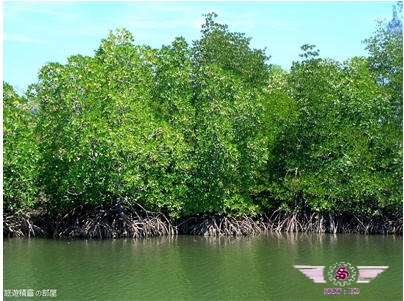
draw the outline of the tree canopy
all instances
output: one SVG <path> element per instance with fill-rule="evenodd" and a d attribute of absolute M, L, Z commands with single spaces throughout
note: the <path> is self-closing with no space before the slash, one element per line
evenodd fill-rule
<path fill-rule="evenodd" d="M 92 56 L 70 56 L 66 64 L 48 63 L 40 69 L 37 83 L 32 84 L 24 96 L 18 96 L 9 84 L 3 83 L 4 117 L 4 199 L 7 210 L 41 206 L 51 211 L 62 212 L 80 205 L 92 206 L 120 202 L 137 203 L 151 210 L 164 212 L 175 218 L 194 215 L 214 213 L 230 215 L 254 214 L 268 210 L 331 212 L 353 212 L 376 215 L 383 210 L 402 210 L 402 22 L 396 13 L 390 24 L 380 24 L 374 35 L 366 40 L 369 57 L 354 57 L 344 63 L 322 58 L 314 45 L 303 45 L 301 60 L 294 62 L 289 72 L 270 64 L 265 50 L 253 49 L 244 34 L 230 31 L 226 25 L 217 23 L 216 14 L 207 14 L 199 39 L 190 45 L 182 36 L 159 49 L 135 44 L 132 34 L 124 29 L 111 32 Z"/>

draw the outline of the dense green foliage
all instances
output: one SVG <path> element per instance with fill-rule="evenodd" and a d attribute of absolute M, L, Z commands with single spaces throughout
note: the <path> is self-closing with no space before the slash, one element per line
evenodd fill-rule
<path fill-rule="evenodd" d="M 34 134 L 35 118 L 31 113 L 30 105 L 26 99 L 17 95 L 9 84 L 3 84 L 3 147 L 4 151 L 3 160 L 3 187 L 4 191 L 3 195 L 4 209 L 14 211 L 23 207 L 29 207 L 35 204 L 38 191 L 36 183 L 37 173 L 36 165 L 38 158 L 37 142 Z"/>
<path fill-rule="evenodd" d="M 136 45 L 131 34 L 124 29 L 112 33 L 103 41 L 93 57 L 71 56 L 66 64 L 50 63 L 41 68 L 38 82 L 30 87 L 26 97 L 35 109 L 31 110 L 26 99 L 15 94 L 9 85 L 4 84 L 4 148 L 5 206 L 13 210 L 25 206 L 44 206 L 49 210 L 64 211 L 83 204 L 95 205 L 119 202 L 138 203 L 151 210 L 162 211 L 176 217 L 210 213 L 230 214 L 255 213 L 274 209 L 346 212 L 377 215 L 383 209 L 400 210 L 402 206 L 402 39 L 401 19 L 386 26 L 380 25 L 374 36 L 367 41 L 370 57 L 356 57 L 344 63 L 319 58 L 319 51 L 311 45 L 303 45 L 302 60 L 294 63 L 289 73 L 269 63 L 264 51 L 250 48 L 250 39 L 239 33 L 230 32 L 227 26 L 215 22 L 216 14 L 208 14 L 200 38 L 190 46 L 183 38 L 176 38 L 171 44 L 158 49 Z"/>
<path fill-rule="evenodd" d="M 293 121 L 287 125 L 274 142 L 271 152 L 272 159 L 268 169 L 270 177 L 268 186 L 275 199 L 282 200 L 291 208 L 309 208 L 318 211 L 351 211 L 363 213 L 372 213 L 380 207 L 392 204 L 399 204 L 401 199 L 401 137 L 399 132 L 393 132 L 390 117 L 393 112 L 389 110 L 389 103 L 382 88 L 378 86 L 368 68 L 369 60 L 364 58 L 355 58 L 342 65 L 334 61 L 311 58 L 302 62 L 294 64 L 287 78 L 285 97 L 293 103 Z"/>

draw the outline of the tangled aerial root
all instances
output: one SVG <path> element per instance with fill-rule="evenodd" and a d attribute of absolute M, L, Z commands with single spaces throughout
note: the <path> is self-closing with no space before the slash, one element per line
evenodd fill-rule
<path fill-rule="evenodd" d="M 382 214 L 376 217 L 359 217 L 351 213 L 340 214 L 332 213 L 319 214 L 321 213 L 304 213 L 293 211 L 292 213 L 286 214 L 277 209 L 270 216 L 266 215 L 264 219 L 266 224 L 268 224 L 268 230 L 275 232 L 304 232 L 327 233 L 351 233 L 374 234 L 402 234 L 403 224 L 403 219 L 401 214 L 393 215 L 384 215 Z"/>
<path fill-rule="evenodd" d="M 18 212 L 13 214 L 9 213 L 3 213 L 3 237 L 26 237 L 45 236 L 47 232 L 35 222 L 35 216 L 31 216 L 31 213 Z"/>
<path fill-rule="evenodd" d="M 138 204 L 132 205 L 116 204 L 112 206 L 103 205 L 87 209 L 80 205 L 64 215 L 58 216 L 51 216 L 47 213 L 29 212 L 18 212 L 13 214 L 5 213 L 3 221 L 3 237 L 33 237 L 44 236 L 58 238 L 137 238 L 159 236 L 174 236 L 180 234 L 184 234 L 208 236 L 238 236 L 255 235 L 267 232 L 304 232 L 325 233 L 402 234 L 403 226 L 403 219 L 401 213 L 381 214 L 376 217 L 359 217 L 351 213 L 341 214 L 328 213 L 324 214 L 316 213 L 304 213 L 295 211 L 288 213 L 277 210 L 270 214 L 264 214 L 254 217 L 248 215 L 234 216 L 212 215 L 201 217 L 191 217 L 185 220 L 180 220 L 175 223 L 160 212 L 150 212 Z"/>
<path fill-rule="evenodd" d="M 209 236 L 231 236 L 254 235 L 259 234 L 266 230 L 266 225 L 262 222 L 253 220 L 250 216 L 246 215 L 242 215 L 241 217 L 234 217 L 218 216 L 212 215 L 201 220 L 192 222 L 192 218 L 184 223 L 179 225 L 180 232 L 186 234 Z"/>
<path fill-rule="evenodd" d="M 146 210 L 139 205 L 137 206 L 142 209 L 141 215 L 133 207 L 125 206 L 107 208 L 102 206 L 98 206 L 90 211 L 84 211 L 81 206 L 75 208 L 67 214 L 63 216 L 61 220 L 57 225 L 53 235 L 55 237 L 86 238 L 134 238 L 160 236 L 165 235 L 172 236 L 177 234 L 177 229 L 171 223 L 165 215 L 161 213 L 153 213 Z"/>

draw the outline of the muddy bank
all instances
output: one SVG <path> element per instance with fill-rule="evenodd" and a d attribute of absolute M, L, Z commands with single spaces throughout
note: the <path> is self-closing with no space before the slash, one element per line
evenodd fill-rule
<path fill-rule="evenodd" d="M 3 218 L 3 237 L 39 237 L 62 238 L 136 238 L 182 234 L 189 235 L 218 236 L 232 236 L 255 235 L 269 231 L 274 232 L 300 232 L 333 233 L 391 234 L 402 234 L 403 219 L 401 213 L 394 213 L 388 212 L 382 213 L 378 216 L 358 216 L 351 213 L 336 213 L 330 212 L 322 214 L 311 212 L 299 212 L 295 211 L 287 214 L 278 210 L 253 217 L 245 214 L 240 216 L 226 216 L 220 215 L 198 216 L 175 220 L 169 218 L 161 212 L 152 212 L 147 210 L 140 205 L 126 206 L 120 205 L 108 206 L 98 206 L 93 208 L 77 207 L 65 214 L 58 214 L 52 215 L 42 210 L 37 210 L 13 213 L 5 212 Z"/>

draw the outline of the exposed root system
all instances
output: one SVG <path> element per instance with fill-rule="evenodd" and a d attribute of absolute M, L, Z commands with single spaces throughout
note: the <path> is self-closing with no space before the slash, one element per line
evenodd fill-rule
<path fill-rule="evenodd" d="M 46 231 L 36 221 L 36 216 L 29 213 L 19 212 L 13 214 L 9 213 L 4 213 L 3 218 L 3 237 L 25 237 L 46 236 Z"/>
<path fill-rule="evenodd" d="M 375 234 L 402 234 L 402 230 L 403 220 L 401 215 L 397 214 L 396 216 L 390 215 L 381 215 L 374 217 L 359 217 L 351 213 L 342 214 L 326 213 L 328 214 L 312 213 L 299 213 L 295 211 L 289 214 L 283 213 L 279 210 L 273 212 L 270 216 L 265 215 L 265 223 L 268 224 L 268 230 L 276 232 L 306 232 L 329 233 L 352 233 Z"/>
<path fill-rule="evenodd" d="M 54 237 L 87 238 L 132 238 L 149 237 L 167 235 L 171 236 L 178 234 L 176 229 L 164 214 L 149 212 L 139 205 L 137 210 L 132 207 L 119 205 L 111 208 L 107 208 L 99 206 L 90 211 L 85 210 L 80 206 L 75 208 L 67 214 L 63 216 L 57 225 L 53 235 Z"/>
<path fill-rule="evenodd" d="M 66 214 L 53 217 L 47 214 L 30 212 L 20 212 L 13 214 L 4 213 L 3 230 L 4 237 L 29 237 L 44 236 L 58 238 L 137 238 L 159 236 L 173 236 L 179 234 L 184 234 L 208 236 L 238 236 L 255 235 L 265 232 L 304 232 L 327 233 L 402 234 L 403 226 L 403 219 L 401 213 L 391 214 L 382 214 L 372 217 L 360 217 L 351 213 L 341 214 L 329 213 L 325 214 L 315 213 L 305 213 L 294 211 L 287 214 L 278 209 L 270 214 L 263 214 L 257 217 L 252 217 L 245 214 L 241 216 L 233 217 L 218 215 L 213 215 L 201 217 L 192 217 L 174 222 L 161 212 L 151 212 L 137 204 L 133 206 L 118 204 L 111 206 L 99 206 L 91 208 L 77 207 Z"/>
<path fill-rule="evenodd" d="M 241 217 L 235 217 L 217 216 L 213 215 L 199 220 L 189 220 L 184 223 L 179 225 L 181 233 L 187 234 L 209 236 L 231 236 L 252 235 L 259 234 L 266 230 L 265 224 L 259 221 L 254 220 L 250 217 L 246 215 L 242 215 Z"/>

